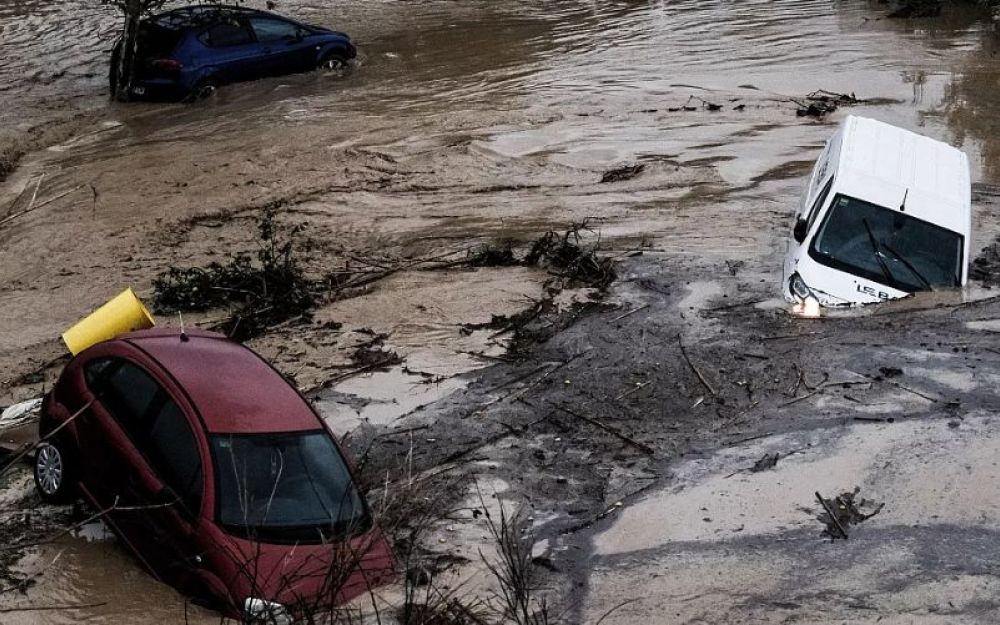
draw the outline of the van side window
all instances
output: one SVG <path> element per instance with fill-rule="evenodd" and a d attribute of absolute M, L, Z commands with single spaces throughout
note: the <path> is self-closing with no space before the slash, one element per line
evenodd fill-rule
<path fill-rule="evenodd" d="M 180 498 L 189 511 L 195 514 L 200 510 L 203 486 L 201 460 L 198 445 L 187 418 L 177 404 L 171 398 L 165 398 L 157 413 L 152 417 L 147 443 L 139 445 L 141 451 L 147 456 L 161 478 Z"/>
<path fill-rule="evenodd" d="M 807 232 L 811 231 L 813 225 L 820 210 L 825 203 L 830 193 L 835 179 L 832 176 L 823 188 L 810 210 L 807 219 Z"/>

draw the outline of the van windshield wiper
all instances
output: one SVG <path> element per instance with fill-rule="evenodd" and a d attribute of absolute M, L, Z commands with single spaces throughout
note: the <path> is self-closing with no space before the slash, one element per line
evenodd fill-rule
<path fill-rule="evenodd" d="M 880 245 L 889 252 L 900 262 L 916 277 L 922 282 L 927 290 L 934 290 L 933 287 L 927 278 L 920 272 L 904 257 L 883 241 Z"/>
<path fill-rule="evenodd" d="M 883 259 L 879 249 L 879 244 L 866 217 L 863 220 L 874 256 L 886 278 L 893 287 L 897 282 L 892 273 Z"/>

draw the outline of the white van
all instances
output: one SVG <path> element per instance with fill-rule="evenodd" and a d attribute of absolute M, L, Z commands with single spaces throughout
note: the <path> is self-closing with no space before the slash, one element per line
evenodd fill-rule
<path fill-rule="evenodd" d="M 786 299 L 796 303 L 829 306 L 861 305 L 904 297 L 916 291 L 961 287 L 967 282 L 971 228 L 971 190 L 968 160 L 963 152 L 946 144 L 872 119 L 849 116 L 827 143 L 816 164 L 799 208 L 784 266 L 783 291 Z"/>

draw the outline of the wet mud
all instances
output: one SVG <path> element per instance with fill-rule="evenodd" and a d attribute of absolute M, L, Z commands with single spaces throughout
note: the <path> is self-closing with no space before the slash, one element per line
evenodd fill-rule
<path fill-rule="evenodd" d="M 17 119 L 0 138 L 0 153 L 20 156 L 1 187 L 0 224 L 0 405 L 33 397 L 49 386 L 63 364 L 59 333 L 127 284 L 148 299 L 154 277 L 169 266 L 197 266 L 254 248 L 253 227 L 262 206 L 278 203 L 283 224 L 302 224 L 311 243 L 308 272 L 350 266 L 405 268 L 315 309 L 310 320 L 275 326 L 249 342 L 302 388 L 375 476 L 407 457 L 416 474 L 447 472 L 468 477 L 530 513 L 541 577 L 571 622 L 594 622 L 636 593 L 645 598 L 616 609 L 604 622 L 907 621 L 899 615 L 919 614 L 923 622 L 981 622 L 995 585 L 978 550 L 996 532 L 990 493 L 972 486 L 989 478 L 1000 339 L 1000 303 L 982 286 L 814 320 L 792 317 L 778 297 L 781 257 L 803 179 L 823 142 L 845 112 L 874 116 L 950 142 L 969 152 L 977 185 L 973 256 L 1000 235 L 994 186 L 1000 181 L 994 33 L 982 11 L 958 2 L 932 20 L 882 20 L 876 3 L 781 0 L 715 6 L 696 2 L 622 4 L 490 2 L 280 3 L 282 12 L 349 31 L 361 49 L 360 63 L 348 77 L 307 74 L 227 87 L 202 105 L 110 104 L 105 100 L 103 57 L 114 16 L 92 3 L 0 3 L 0 120 Z M 113 541 L 75 532 L 21 551 L 6 584 L 37 583 L 0 596 L 14 623 L 184 622 L 185 600 L 148 578 Z M 550 313 L 533 321 L 534 343 L 511 358 L 509 337 L 487 327 L 496 316 L 513 317 L 551 295 L 552 267 L 426 267 L 408 264 L 507 240 L 524 252 L 540 235 L 588 220 L 587 241 L 615 260 L 616 279 L 605 296 L 574 287 L 559 294 Z M 70 511 L 40 505 L 21 469 L 6 478 L 0 531 L 11 543 L 36 540 L 72 523 Z M 475 550 L 486 534 L 471 490 L 456 492 L 433 549 L 466 562 L 455 575 L 489 587 Z M 835 546 L 821 536 L 816 490 L 830 497 L 857 487 L 886 506 Z M 860 99 L 819 119 L 797 116 L 798 101 L 820 88 Z M 353 356 L 375 333 L 403 363 L 360 372 Z M 184 321 L 209 325 L 228 312 L 214 309 Z M 852 563 L 847 575 L 823 567 L 841 554 Z M 62 52 L 48 42 L 68 32 L 78 47 Z M 764 454 L 781 455 L 767 471 L 747 472 Z M 214 617 L 192 607 L 191 622 Z M 29 532 L 23 515 L 40 510 Z"/>

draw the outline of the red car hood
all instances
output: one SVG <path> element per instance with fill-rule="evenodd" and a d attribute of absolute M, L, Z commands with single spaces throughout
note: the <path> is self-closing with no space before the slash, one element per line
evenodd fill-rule
<path fill-rule="evenodd" d="M 220 542 L 223 546 L 214 554 L 212 568 L 221 574 L 220 580 L 227 588 L 236 612 L 241 610 L 245 599 L 251 597 L 283 604 L 292 614 L 316 613 L 346 602 L 395 577 L 395 563 L 389 545 L 380 529 L 375 528 L 346 542 L 304 545 L 265 544 L 230 536 Z"/>

